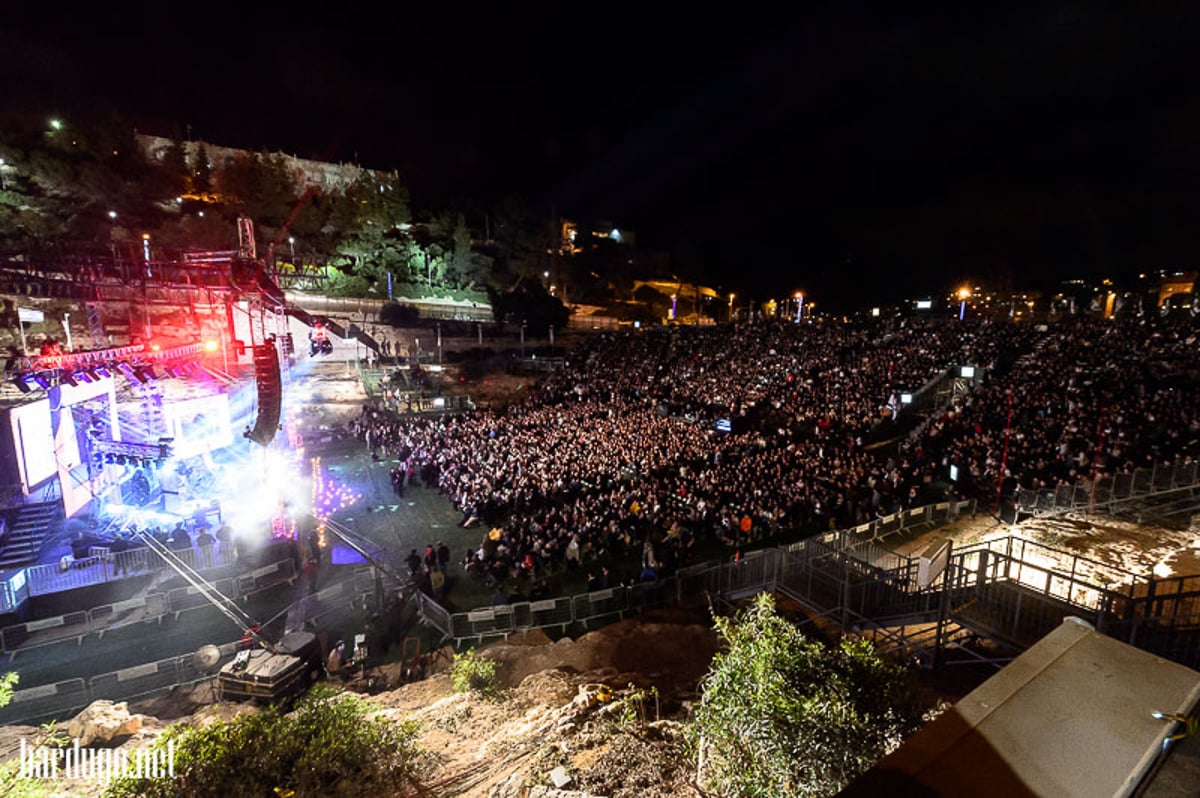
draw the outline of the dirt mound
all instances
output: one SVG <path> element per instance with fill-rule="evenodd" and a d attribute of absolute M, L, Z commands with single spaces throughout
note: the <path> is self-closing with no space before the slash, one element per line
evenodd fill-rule
<path fill-rule="evenodd" d="M 711 625 L 686 616 L 682 619 L 693 622 L 679 623 L 680 618 L 649 615 L 626 620 L 583 635 L 575 640 L 566 638 L 553 642 L 541 632 L 527 633 L 487 647 L 486 654 L 499 662 L 498 677 L 505 687 L 515 687 L 532 674 L 555 669 L 580 674 L 596 671 L 636 674 L 649 686 L 675 691 L 692 689 L 705 674 L 719 643 Z"/>

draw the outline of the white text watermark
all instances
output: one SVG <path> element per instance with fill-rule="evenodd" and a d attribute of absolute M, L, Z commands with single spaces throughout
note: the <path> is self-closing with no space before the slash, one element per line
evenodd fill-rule
<path fill-rule="evenodd" d="M 174 778 L 174 741 L 169 741 L 164 749 L 141 749 L 128 752 L 122 749 L 95 749 L 81 747 L 78 738 L 71 747 L 59 748 L 29 745 L 23 737 L 20 741 L 20 777 L 38 779 L 76 779 L 106 781 L 122 777 L 147 778 Z"/>

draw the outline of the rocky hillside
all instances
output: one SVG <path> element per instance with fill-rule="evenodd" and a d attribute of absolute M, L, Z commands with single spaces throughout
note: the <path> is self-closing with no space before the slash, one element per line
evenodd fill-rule
<path fill-rule="evenodd" d="M 418 771 L 428 796 L 487 798 L 586 798 L 649 798 L 693 795 L 694 764 L 681 726 L 719 642 L 706 619 L 671 612 L 626 620 L 580 637 L 553 642 L 541 632 L 529 632 L 479 650 L 498 662 L 499 695 L 490 698 L 454 691 L 446 669 L 452 657 L 449 651 L 438 652 L 430 677 L 396 687 L 397 670 L 389 665 L 367 671 L 368 682 L 352 682 L 385 718 L 418 721 L 424 753 Z M 202 684 L 189 692 L 132 706 L 133 713 L 147 713 L 122 731 L 140 727 L 130 735 L 113 740 L 127 751 L 147 746 L 172 722 L 201 723 L 253 710 L 251 706 L 214 702 L 212 685 Z M 0 757 L 17 757 L 21 737 L 31 740 L 38 730 L 17 726 L 0 728 Z M 65 796 L 100 796 L 102 791 L 94 782 L 55 782 Z"/>

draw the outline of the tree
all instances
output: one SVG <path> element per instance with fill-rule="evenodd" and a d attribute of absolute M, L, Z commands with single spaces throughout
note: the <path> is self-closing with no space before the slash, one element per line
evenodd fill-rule
<path fill-rule="evenodd" d="M 200 144 L 197 148 L 190 164 L 192 175 L 191 186 L 193 194 L 204 194 L 212 191 L 212 168 L 209 156 L 204 145 Z"/>
<path fill-rule="evenodd" d="M 834 795 L 856 776 L 866 771 L 920 725 L 922 712 L 906 668 L 879 656 L 869 642 L 847 638 L 834 647 L 805 638 L 790 622 L 776 614 L 773 598 L 763 593 L 734 618 L 716 618 L 715 625 L 726 646 L 715 658 L 703 683 L 703 694 L 693 730 L 698 739 L 703 781 L 724 795 L 764 798 L 801 795 Z"/>
<path fill-rule="evenodd" d="M 534 280 L 525 280 L 512 291 L 496 294 L 491 300 L 495 320 L 499 322 L 511 322 L 525 325 L 530 333 L 535 336 L 547 336 L 549 326 L 559 330 L 564 329 L 570 318 L 570 310 L 557 298 L 549 294 L 540 281 Z"/>
<path fill-rule="evenodd" d="M 342 196 L 332 198 L 326 226 L 335 236 L 330 263 L 346 275 L 356 278 L 367 292 L 381 292 L 387 273 L 399 274 L 407 271 L 410 251 L 407 224 L 409 219 L 407 190 L 395 175 L 373 175 L 364 171 Z"/>

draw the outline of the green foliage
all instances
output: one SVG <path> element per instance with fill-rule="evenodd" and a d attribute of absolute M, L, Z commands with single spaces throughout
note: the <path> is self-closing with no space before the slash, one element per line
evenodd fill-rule
<path fill-rule="evenodd" d="M 15 688 L 19 680 L 17 672 L 9 672 L 0 677 L 0 708 L 7 706 L 11 702 Z"/>
<path fill-rule="evenodd" d="M 656 687 L 652 686 L 647 689 L 639 689 L 630 683 L 625 694 L 614 702 L 614 706 L 620 727 L 626 729 L 637 726 L 644 726 L 651 721 L 650 715 L 653 710 L 654 720 L 658 720 L 658 692 Z"/>
<path fill-rule="evenodd" d="M 330 296 L 365 296 L 370 285 L 367 279 L 354 273 L 351 270 L 327 265 L 322 283 L 322 292 Z"/>
<path fill-rule="evenodd" d="M 733 619 L 717 618 L 716 627 L 727 647 L 715 657 L 703 685 L 703 696 L 692 731 L 698 738 L 704 780 L 723 795 L 751 798 L 835 794 L 857 775 L 865 771 L 919 726 L 922 713 L 904 667 L 879 657 L 868 642 L 848 640 L 833 648 L 805 638 L 791 623 L 776 614 L 772 598 L 765 593 Z"/>
<path fill-rule="evenodd" d="M 450 668 L 450 673 L 453 687 L 456 692 L 474 692 L 486 696 L 495 695 L 498 689 L 496 678 L 497 662 L 490 658 L 478 655 L 473 648 L 463 653 L 455 655 Z"/>
<path fill-rule="evenodd" d="M 274 708 L 201 727 L 178 724 L 167 729 L 155 744 L 158 751 L 174 745 L 175 778 L 142 779 L 124 778 L 114 782 L 105 794 L 110 798 L 174 796 L 184 795 L 269 796 L 294 791 L 295 796 L 340 795 L 390 795 L 414 783 L 417 727 L 412 723 L 398 723 L 371 715 L 363 699 L 325 683 L 316 686 L 286 716 Z"/>

